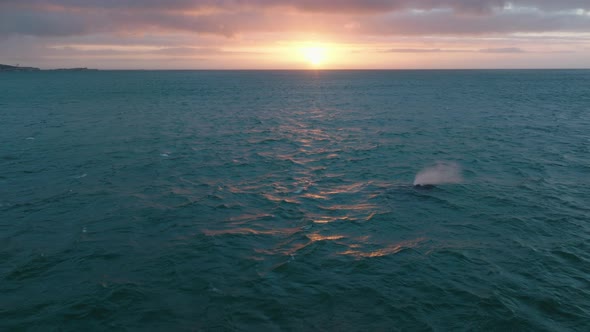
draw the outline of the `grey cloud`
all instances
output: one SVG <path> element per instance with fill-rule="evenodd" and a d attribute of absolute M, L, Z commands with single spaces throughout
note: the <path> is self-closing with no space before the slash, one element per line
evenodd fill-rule
<path fill-rule="evenodd" d="M 520 32 L 590 32 L 590 16 L 559 12 L 559 10 L 583 8 L 590 9 L 590 0 L 565 0 L 557 2 L 546 0 L 512 0 L 513 5 L 540 8 L 536 11 L 516 12 L 498 10 L 509 2 L 504 0 L 352 0 L 330 1 L 306 0 L 146 0 L 142 1 L 124 0 L 0 0 L 0 35 L 63 36 L 78 36 L 149 31 L 164 32 L 180 31 L 231 37 L 241 33 L 256 32 L 268 32 L 275 33 L 289 31 L 331 33 L 342 33 L 344 25 L 351 20 L 359 21 L 359 28 L 346 33 L 358 35 L 461 35 L 506 34 Z M 198 10 L 190 14 L 181 12 L 189 9 Z M 281 9 L 288 7 L 299 11 L 297 12 Z M 411 11 L 417 9 L 426 11 Z"/>
<path fill-rule="evenodd" d="M 176 15 L 169 13 L 148 12 L 144 13 L 121 12 L 107 13 L 103 12 L 93 13 L 78 13 L 74 15 L 67 12 L 26 12 L 20 11 L 0 11 L 0 34 L 16 34 L 42 36 L 68 36 L 94 34 L 107 32 L 134 31 L 157 28 L 190 31 L 228 36 L 236 32 L 229 27 L 236 25 L 228 21 L 231 25 L 225 24 L 226 14 L 212 16 L 206 15 L 196 18 L 183 15 Z M 241 22 L 246 23 L 247 19 Z"/>
<path fill-rule="evenodd" d="M 585 32 L 590 31 L 590 17 L 577 15 L 559 14 L 549 15 L 542 13 L 504 13 L 482 17 L 466 16 L 455 16 L 447 12 L 435 12 L 417 15 L 404 13 L 385 16 L 374 19 L 364 20 L 361 24 L 362 29 L 361 33 L 380 35 L 431 35 L 436 36 L 453 35 L 457 36 L 522 33 L 537 33 L 557 31 L 568 32 Z"/>
<path fill-rule="evenodd" d="M 289 7 L 303 11 L 330 13 L 377 13 L 408 9 L 418 9 L 427 10 L 445 8 L 450 8 L 458 11 L 475 12 L 485 12 L 495 8 L 501 8 L 510 3 L 516 6 L 525 6 L 539 8 L 543 10 L 590 9 L 590 3 L 586 0 L 563 0 L 559 1 L 547 0 L 347 0 L 329 1 L 307 0 L 141 0 L 87 0 L 83 1 L 77 0 L 1 0 L 0 7 L 18 7 L 22 8 L 56 6 L 68 8 L 106 9 L 179 10 L 210 8 L 230 11 L 248 8 Z"/>

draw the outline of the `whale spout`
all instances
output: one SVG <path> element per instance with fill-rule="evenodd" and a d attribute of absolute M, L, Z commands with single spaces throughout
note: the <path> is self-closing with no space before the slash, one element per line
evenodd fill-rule
<path fill-rule="evenodd" d="M 414 182 L 414 186 L 432 186 L 446 184 L 454 184 L 463 182 L 460 165 L 452 162 L 438 162 L 434 165 L 423 169 L 415 176 Z"/>

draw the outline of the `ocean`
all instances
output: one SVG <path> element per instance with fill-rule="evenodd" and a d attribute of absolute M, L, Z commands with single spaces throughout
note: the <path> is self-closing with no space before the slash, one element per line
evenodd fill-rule
<path fill-rule="evenodd" d="M 423 71 L 119 71 L 0 73 L 0 331 L 590 331 L 590 70 L 427 70 Z"/>

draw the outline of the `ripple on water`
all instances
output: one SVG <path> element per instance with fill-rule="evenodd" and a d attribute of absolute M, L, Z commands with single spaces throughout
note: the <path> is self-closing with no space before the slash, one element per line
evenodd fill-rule
<path fill-rule="evenodd" d="M 271 72 L 104 72 L 63 76 L 57 74 L 9 75 L 0 79 L 2 118 L 0 122 L 0 239 L 0 294 L 5 305 L 0 311 L 0 331 L 42 327 L 46 330 L 114 329 L 191 330 L 306 330 L 575 331 L 590 331 L 590 282 L 588 146 L 589 72 L 585 71 L 530 71 Z M 460 164 L 462 180 L 426 189 L 412 187 L 417 173 L 440 160 Z"/>

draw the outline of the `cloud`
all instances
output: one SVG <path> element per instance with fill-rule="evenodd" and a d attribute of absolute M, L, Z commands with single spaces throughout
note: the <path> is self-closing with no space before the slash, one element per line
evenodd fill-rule
<path fill-rule="evenodd" d="M 0 0 L 0 57 L 9 53 L 12 59 L 18 58 L 18 50 L 28 43 L 43 45 L 34 52 L 20 52 L 21 57 L 45 56 L 60 57 L 126 57 L 139 56 L 189 58 L 194 57 L 205 58 L 238 53 L 262 45 L 275 45 L 293 40 L 323 40 L 350 45 L 357 49 L 386 57 L 388 53 L 410 53 L 439 54 L 443 57 L 462 57 L 461 53 L 497 54 L 539 54 L 549 41 L 554 47 L 546 47 L 545 52 L 558 53 L 585 49 L 590 39 L 590 1 L 586 0 L 350 0 L 327 1 L 315 0 L 10 0 Z M 131 45 L 148 46 L 149 50 L 130 49 L 120 50 L 115 45 Z M 77 47 L 84 44 L 103 45 L 100 49 L 91 50 Z M 399 42 L 405 40 L 416 40 L 421 38 L 428 41 L 424 43 Z M 486 37 L 495 42 L 482 42 Z M 240 45 L 233 49 L 227 45 Z"/>
<path fill-rule="evenodd" d="M 417 48 L 395 49 L 388 49 L 380 52 L 385 53 L 476 53 L 474 52 L 481 53 L 529 53 L 521 48 L 515 47 L 505 47 L 503 48 L 488 48 L 475 50 L 469 49 L 456 49 L 424 48 L 425 49 Z"/>
<path fill-rule="evenodd" d="M 381 51 L 379 52 L 386 53 L 458 53 L 473 52 L 470 50 L 460 50 L 448 49 L 432 48 L 428 49 L 412 48 L 395 48 L 393 49 L 389 49 Z"/>
<path fill-rule="evenodd" d="M 484 53 L 525 53 L 525 51 L 520 48 L 514 47 L 508 47 L 506 48 L 492 48 L 480 49 L 479 52 Z"/>
<path fill-rule="evenodd" d="M 82 49 L 75 47 L 65 46 L 63 47 L 46 47 L 42 52 L 48 55 L 55 56 L 103 56 L 107 57 L 120 56 L 133 56 L 148 55 L 155 56 L 178 57 L 213 56 L 219 56 L 239 54 L 260 54 L 260 52 L 237 52 L 227 51 L 220 48 L 206 47 L 168 47 L 160 48 L 156 47 L 152 48 L 147 47 L 138 49 L 120 48 L 104 48 Z"/>
<path fill-rule="evenodd" d="M 347 13 L 378 13 L 412 9 L 424 10 L 441 9 L 450 9 L 460 12 L 488 12 L 492 10 L 509 6 L 538 8 L 544 10 L 590 9 L 590 3 L 586 0 L 563 0 L 559 1 L 549 0 L 349 0 L 329 1 L 307 0 L 165 0 L 87 0 L 83 1 L 75 0 L 4 0 L 0 3 L 0 7 L 37 8 L 51 8 L 58 9 L 62 8 L 114 10 L 128 9 L 139 10 L 212 10 L 232 11 L 244 9 L 290 8 L 305 12 L 315 12 L 336 14 Z"/>
<path fill-rule="evenodd" d="M 143 8 L 131 8 L 137 1 L 106 2 L 102 8 L 94 1 L 83 2 L 88 8 L 81 10 L 79 6 L 65 7 L 66 3 L 78 1 L 28 1 L 29 7 L 20 4 L 8 5 L 12 0 L 2 2 L 0 14 L 0 35 L 14 34 L 40 36 L 75 36 L 103 33 L 132 33 L 149 31 L 164 32 L 182 31 L 203 34 L 217 35 L 231 38 L 242 33 L 260 32 L 267 33 L 276 33 L 292 31 L 300 32 L 340 34 L 345 30 L 350 34 L 363 35 L 472 35 L 525 32 L 550 32 L 554 31 L 583 32 L 590 31 L 590 16 L 578 15 L 574 12 L 556 12 L 504 10 L 482 15 L 463 15 L 451 10 L 433 10 L 429 11 L 401 10 L 405 8 L 438 8 L 444 5 L 464 13 L 482 13 L 488 9 L 502 5 L 504 1 L 447 1 L 421 0 L 411 6 L 405 1 L 367 1 L 364 7 L 365 11 L 381 8 L 386 11 L 373 14 L 360 14 L 334 15 L 334 13 L 347 13 L 362 4 L 358 1 L 345 1 L 335 6 L 330 14 L 320 14 L 328 9 L 325 1 L 277 1 L 306 12 L 282 11 L 276 8 L 278 3 L 260 0 L 207 1 L 195 3 L 202 11 L 193 12 L 176 10 L 183 8 L 187 10 L 196 6 L 190 1 L 172 1 L 167 9 L 158 10 L 164 1 L 149 0 Z M 346 29 L 352 19 L 356 22 L 354 29 Z M 221 3 L 236 4 L 236 8 L 230 6 L 222 7 Z M 269 10 L 256 10 L 255 4 Z M 542 6 L 545 1 L 538 1 Z M 546 4 L 550 8 L 556 7 Z"/>

